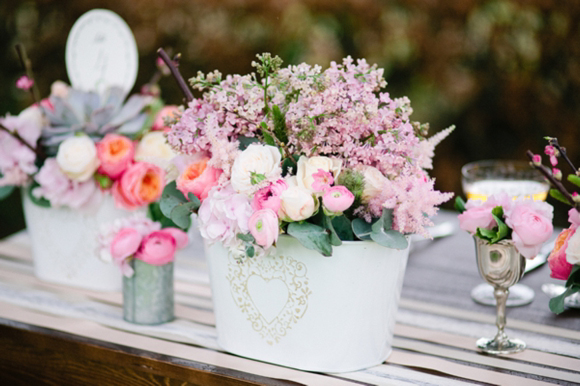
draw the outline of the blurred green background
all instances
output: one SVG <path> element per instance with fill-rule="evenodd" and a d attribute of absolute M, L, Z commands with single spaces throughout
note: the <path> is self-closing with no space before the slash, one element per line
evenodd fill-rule
<path fill-rule="evenodd" d="M 412 100 L 414 121 L 430 122 L 432 134 L 454 123 L 457 130 L 437 148 L 432 175 L 436 177 L 438 189 L 461 194 L 460 167 L 467 162 L 490 158 L 525 159 L 525 151 L 542 152 L 545 136 L 558 137 L 576 163 L 580 165 L 580 145 L 578 138 L 580 123 L 580 2 L 535 0 L 522 1 L 428 0 L 389 1 L 367 0 L 169 0 L 147 1 L 38 0 L 34 1 L 5 1 L 0 4 L 0 85 L 0 114 L 16 114 L 30 103 L 28 95 L 15 88 L 14 83 L 22 73 L 14 45 L 21 42 L 26 48 L 42 95 L 47 95 L 52 82 L 58 79 L 68 81 L 64 60 L 67 35 L 76 19 L 92 8 L 109 8 L 126 20 L 135 35 L 140 55 L 140 69 L 134 92 L 150 78 L 155 69 L 156 50 L 160 47 L 182 53 L 180 69 L 186 78 L 216 69 L 225 74 L 249 72 L 256 53 L 269 52 L 279 55 L 287 64 L 306 62 L 325 66 L 346 56 L 363 58 L 384 68 L 390 94 L 394 97 L 406 95 Z M 0 204 L 0 236 L 24 227 L 18 192 Z M 167 103 L 180 104 L 182 96 L 170 77 L 161 81 L 162 96 Z M 564 226 L 568 207 L 551 201 L 556 207 L 556 224 Z"/>

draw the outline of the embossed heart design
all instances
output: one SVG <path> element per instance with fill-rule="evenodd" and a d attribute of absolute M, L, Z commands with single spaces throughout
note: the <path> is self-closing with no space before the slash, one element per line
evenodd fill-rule
<path fill-rule="evenodd" d="M 256 275 L 253 275 L 248 278 L 247 284 L 248 294 L 259 313 L 264 317 L 265 321 L 269 324 L 284 310 L 289 299 L 289 293 L 287 285 L 281 279 L 274 279 L 268 280 Z"/>

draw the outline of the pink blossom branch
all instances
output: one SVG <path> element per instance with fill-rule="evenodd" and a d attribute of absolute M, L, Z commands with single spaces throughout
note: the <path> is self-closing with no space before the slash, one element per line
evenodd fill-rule
<path fill-rule="evenodd" d="M 557 149 L 562 156 L 563 158 L 568 164 L 571 167 L 575 174 L 578 174 L 578 169 L 576 169 L 572 162 L 569 158 L 566 153 L 566 149 L 560 146 L 558 142 L 557 138 L 549 138 L 549 144 Z"/>
<path fill-rule="evenodd" d="M 532 166 L 539 171 L 548 179 L 552 186 L 556 188 L 568 201 L 572 205 L 577 209 L 580 209 L 580 203 L 576 203 L 571 195 L 559 180 L 555 179 L 552 174 L 548 168 L 541 164 L 537 164 L 533 162 L 534 155 L 529 149 L 526 153 L 531 162 Z"/>
<path fill-rule="evenodd" d="M 16 131 L 12 131 L 5 127 L 4 125 L 0 124 L 0 130 L 7 132 L 10 135 L 27 147 L 31 150 L 36 154 L 39 155 L 37 150 L 33 147 L 20 136 Z"/>
<path fill-rule="evenodd" d="M 188 103 L 193 100 L 193 95 L 175 64 L 175 61 L 171 60 L 167 53 L 162 49 L 164 48 L 159 48 L 157 52 L 159 57 L 163 60 L 170 70 L 177 83 L 184 95 Z M 178 61 L 179 55 L 175 57 Z"/>
<path fill-rule="evenodd" d="M 25 48 L 22 44 L 19 43 L 14 46 L 17 52 L 22 66 L 26 72 L 29 79 L 33 80 L 33 85 L 29 90 L 31 94 L 34 103 L 39 104 L 40 100 L 38 88 L 34 78 L 31 66 L 31 62 L 27 56 Z"/>

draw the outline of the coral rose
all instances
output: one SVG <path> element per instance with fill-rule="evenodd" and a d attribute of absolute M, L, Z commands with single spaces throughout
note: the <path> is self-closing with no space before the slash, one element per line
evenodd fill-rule
<path fill-rule="evenodd" d="M 175 119 L 179 114 L 179 110 L 178 106 L 170 105 L 162 108 L 158 113 L 155 118 L 152 128 L 152 130 L 158 130 L 166 132 L 170 130 L 170 127 L 166 126 L 164 120 L 166 118 L 171 119 Z"/>
<path fill-rule="evenodd" d="M 112 192 L 116 205 L 126 209 L 132 210 L 156 201 L 161 196 L 164 182 L 164 174 L 163 170 L 156 166 L 145 162 L 137 162 L 129 167 L 117 181 L 113 184 Z"/>
<path fill-rule="evenodd" d="M 208 196 L 210 189 L 216 185 L 221 174 L 222 174 L 222 170 L 208 166 L 209 157 L 204 157 L 194 161 L 187 165 L 177 179 L 176 184 L 178 189 L 186 196 L 191 192 L 202 201 Z"/>
<path fill-rule="evenodd" d="M 135 145 L 130 139 L 124 136 L 112 133 L 109 133 L 100 141 L 96 144 L 97 150 L 97 155 L 100 161 L 100 165 L 98 172 L 108 176 L 112 179 L 117 179 L 132 163 L 135 153 Z"/>
<path fill-rule="evenodd" d="M 566 258 L 566 251 L 568 247 L 570 238 L 576 233 L 575 229 L 570 228 L 562 231 L 558 236 L 555 242 L 554 247 L 548 258 L 548 261 L 551 272 L 551 277 L 556 279 L 567 280 L 570 273 L 573 267 L 573 265 L 568 262 Z"/>

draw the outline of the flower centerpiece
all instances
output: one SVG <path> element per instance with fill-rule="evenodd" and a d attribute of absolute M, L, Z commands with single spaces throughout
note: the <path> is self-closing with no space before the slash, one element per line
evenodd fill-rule
<path fill-rule="evenodd" d="M 181 155 L 178 178 L 164 189 L 160 209 L 177 224 L 187 225 L 190 214 L 197 211 L 201 234 L 208 243 L 207 251 L 219 344 L 230 352 L 287 366 L 316 371 L 349 371 L 381 363 L 390 353 L 393 327 L 408 253 L 408 234 L 418 233 L 428 237 L 429 216 L 436 214 L 437 206 L 452 196 L 434 189 L 434 180 L 427 176 L 435 145 L 453 130 L 453 126 L 427 139 L 428 126 L 411 121 L 410 101 L 406 98 L 393 98 L 384 91 L 383 69 L 349 57 L 326 68 L 304 64 L 282 67 L 282 60 L 265 53 L 252 63 L 257 73 L 225 76 L 216 71 L 190 79 L 191 86 L 203 94 L 195 99 L 171 61 L 167 61 L 189 102 L 168 133 L 168 141 Z"/>
<path fill-rule="evenodd" d="M 531 161 L 531 165 L 544 175 L 551 185 L 550 196 L 572 207 L 568 212 L 568 219 L 570 226 L 559 234 L 555 242 L 554 248 L 548 258 L 552 278 L 566 280 L 564 292 L 550 300 L 549 305 L 552 312 L 559 314 L 565 310 L 565 299 L 570 296 L 580 291 L 580 232 L 576 232 L 580 224 L 580 195 L 575 191 L 571 193 L 563 184 L 563 174 L 558 165 L 561 158 L 571 168 L 572 173 L 567 176 L 567 181 L 576 187 L 580 187 L 580 169 L 577 169 L 567 155 L 565 148 L 561 147 L 556 138 L 546 137 L 548 144 L 543 151 L 549 159 L 551 169 L 543 165 L 541 155 L 528 151 L 527 154 Z"/>
<path fill-rule="evenodd" d="M 42 100 L 35 99 L 35 103 L 15 116 L 9 114 L 0 118 L 0 198 L 8 195 L 16 187 L 22 188 L 27 228 L 31 235 L 36 275 L 41 279 L 96 289 L 120 290 L 121 281 L 110 268 L 101 267 L 96 255 L 94 242 L 99 223 L 113 220 L 135 210 L 146 210 L 149 205 L 160 198 L 165 182 L 165 169 L 175 153 L 166 142 L 163 132 L 165 126 L 155 122 L 164 104 L 151 86 L 146 88 L 143 93 L 132 95 L 125 101 L 125 91 L 118 87 L 110 87 L 102 93 L 78 90 L 58 80 L 52 85 L 50 95 Z M 17 81 L 17 86 L 30 92 L 34 86 L 33 76 L 25 76 Z M 173 113 L 166 109 L 163 114 Z M 97 272 L 103 272 L 103 278 Z"/>
<path fill-rule="evenodd" d="M 138 213 L 130 217 L 117 219 L 112 223 L 102 225 L 99 237 L 100 255 L 106 261 L 113 262 L 120 267 L 123 274 L 123 299 L 124 319 L 130 322 L 140 324 L 159 324 L 173 320 L 174 316 L 173 277 L 173 263 L 176 251 L 185 247 L 188 242 L 188 235 L 181 230 L 173 227 L 162 227 L 162 223 L 149 219 L 142 214 Z"/>

